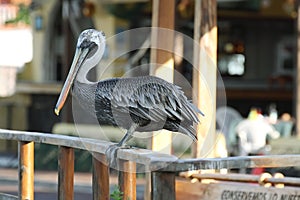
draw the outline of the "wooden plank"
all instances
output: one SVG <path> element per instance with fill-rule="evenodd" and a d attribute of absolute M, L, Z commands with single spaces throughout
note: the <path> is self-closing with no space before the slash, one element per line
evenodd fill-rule
<path fill-rule="evenodd" d="M 175 172 L 203 169 L 230 169 L 262 167 L 283 167 L 300 166 L 300 155 L 296 154 L 256 156 L 234 157 L 219 158 L 187 159 L 180 159 L 175 156 L 155 152 L 145 149 L 133 148 L 135 149 L 118 149 L 118 159 L 128 160 L 145 165 L 147 171 L 153 171 L 155 170 Z M 32 141 L 38 143 L 42 143 L 60 146 L 64 146 L 79 149 L 105 154 L 106 149 L 114 143 L 94 139 L 74 137 L 52 134 L 34 132 L 16 131 L 0 129 L 0 139 L 23 141 Z"/>
<path fill-rule="evenodd" d="M 9 97 L 3 98 L 0 99 L 0 105 L 3 106 L 11 105 L 18 106 L 30 106 L 32 101 L 31 102 L 31 97 L 29 95 L 23 94 L 14 94 L 14 95 Z"/>
<path fill-rule="evenodd" d="M 102 141 L 94 139 L 86 138 L 74 137 L 63 135 L 48 133 L 32 132 L 20 131 L 14 130 L 0 129 L 0 139 L 12 140 L 21 141 L 33 141 L 37 143 L 41 143 L 54 145 L 59 146 L 73 147 L 74 148 L 93 151 L 101 153 L 105 153 L 106 149 L 114 143 L 111 143 L 106 141 Z"/>
<path fill-rule="evenodd" d="M 18 82 L 16 85 L 16 93 L 23 94 L 40 94 L 56 95 L 60 93 L 62 86 L 62 84 L 60 83 L 36 83 L 22 82 Z"/>
<path fill-rule="evenodd" d="M 175 188 L 175 173 L 163 172 L 151 172 L 151 189 L 152 187 L 151 195 L 151 199 L 154 200 L 162 200 L 166 199 L 170 200 L 174 200 L 176 199 Z"/>
<path fill-rule="evenodd" d="M 174 171 L 178 172 L 183 171 L 188 171 L 206 169 L 228 169 L 251 168 L 255 168 L 260 167 L 267 168 L 295 166 L 300 166 L 300 155 L 271 155 L 267 156 L 254 156 L 236 157 L 216 158 L 194 159 L 180 159 L 177 161 L 168 165 L 159 171 Z M 159 161 L 153 161 L 152 163 L 155 167 L 154 163 L 161 164 Z"/>
<path fill-rule="evenodd" d="M 208 157 L 206 156 L 214 157 L 214 152 L 213 150 L 215 146 L 216 136 L 215 118 L 216 110 L 216 87 L 217 69 L 216 65 L 217 49 L 217 34 L 216 11 L 217 7 L 216 0 L 195 0 L 194 38 L 195 42 L 194 48 L 193 73 L 193 102 L 205 115 L 205 117 L 201 117 L 201 123 L 197 125 L 196 130 L 197 130 L 198 142 L 194 144 L 192 153 L 194 157 Z"/>
<path fill-rule="evenodd" d="M 264 173 L 260 175 L 244 174 L 220 174 L 214 173 L 216 174 L 194 174 L 189 178 L 196 178 L 202 181 L 203 180 L 221 181 L 240 182 L 248 183 L 267 184 L 277 185 L 281 184 L 283 186 L 300 186 L 300 178 L 286 177 L 285 177 L 281 174 L 277 174 L 273 177 L 269 174 L 268 173 Z"/>
<path fill-rule="evenodd" d="M 105 155 L 96 153 L 93 153 L 93 180 L 92 184 L 93 194 L 93 200 L 108 200 L 110 199 L 109 186 L 109 168 L 106 162 L 106 158 Z"/>
<path fill-rule="evenodd" d="M 184 180 L 176 180 L 176 194 L 178 199 L 185 199 L 194 200 L 198 199 L 205 200 L 224 200 L 229 199 L 257 199 L 276 200 L 299 199 L 300 197 L 299 192 L 299 188 L 295 187 L 287 187 L 283 188 L 267 187 L 260 186 L 256 184 L 236 183 L 217 183 L 203 184 L 198 182 L 194 183 Z"/>
<path fill-rule="evenodd" d="M 18 196 L 15 196 L 13 195 L 0 193 L 0 200 L 18 200 L 19 199 Z"/>
<path fill-rule="evenodd" d="M 217 174 L 194 174 L 190 177 L 195 178 L 202 180 L 205 179 L 209 179 L 225 181 L 243 182 L 256 183 L 258 183 L 260 180 L 260 175 L 241 174 L 219 174 L 215 173 Z"/>
<path fill-rule="evenodd" d="M 20 131 L 12 130 L 0 129 L 0 139 L 14 140 L 21 141 L 33 141 L 37 143 L 51 144 L 52 145 L 63 146 L 95 152 L 105 154 L 107 148 L 114 143 L 109 142 L 105 141 L 87 138 L 75 137 L 63 135 L 45 133 L 33 132 Z M 134 148 L 136 149 L 118 149 L 118 158 L 121 159 L 134 161 L 138 163 L 147 165 L 151 163 L 153 159 L 166 160 L 164 161 L 171 162 L 175 161 L 179 158 L 169 155 L 151 151 L 146 149 L 140 149 Z"/>
<path fill-rule="evenodd" d="M 123 160 L 119 160 L 120 167 L 121 171 L 119 171 L 119 175 L 118 180 L 119 178 L 119 186 L 120 190 L 123 194 L 123 199 L 125 200 L 129 199 L 131 200 L 135 200 L 136 198 L 136 163 L 129 161 Z"/>
<path fill-rule="evenodd" d="M 73 200 L 74 198 L 74 150 L 73 148 L 60 146 L 59 148 L 58 157 L 58 200 Z"/>
<path fill-rule="evenodd" d="M 34 142 L 20 142 L 18 143 L 19 147 L 19 165 L 18 169 L 19 173 L 19 199 L 24 200 L 33 200 L 34 198 Z"/>

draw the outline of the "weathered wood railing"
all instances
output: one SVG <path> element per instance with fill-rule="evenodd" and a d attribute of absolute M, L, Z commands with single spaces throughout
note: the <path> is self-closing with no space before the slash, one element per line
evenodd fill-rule
<path fill-rule="evenodd" d="M 266 167 L 279 167 L 300 166 L 300 155 L 282 155 L 262 156 L 240 157 L 216 158 L 194 159 L 179 159 L 174 156 L 162 154 L 144 149 L 121 149 L 118 153 L 117 158 L 122 169 L 119 173 L 119 185 L 125 199 L 136 200 L 136 164 L 140 164 L 144 166 L 146 170 L 151 171 L 151 195 L 152 199 L 175 199 L 175 176 L 176 172 L 204 169 L 222 169 L 243 168 Z M 19 189 L 18 193 L 19 197 L 14 199 L 34 199 L 34 143 L 43 143 L 59 146 L 58 167 L 58 199 L 63 200 L 73 199 L 74 181 L 74 149 L 81 149 L 93 152 L 93 177 L 92 181 L 93 199 L 109 199 L 109 168 L 105 163 L 105 150 L 113 143 L 92 139 L 75 137 L 60 135 L 32 132 L 16 131 L 0 129 L 0 139 L 9 140 L 15 140 L 19 142 Z M 8 200 L 14 198 L 6 195 Z"/>

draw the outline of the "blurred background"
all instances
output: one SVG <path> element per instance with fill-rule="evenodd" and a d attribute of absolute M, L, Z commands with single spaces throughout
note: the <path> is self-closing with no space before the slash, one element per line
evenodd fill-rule
<path fill-rule="evenodd" d="M 74 134 L 74 129 L 67 125 L 73 122 L 71 101 L 70 97 L 59 118 L 54 114 L 53 109 L 72 60 L 78 35 L 86 28 L 94 28 L 104 31 L 107 37 L 134 28 L 151 26 L 152 6 L 152 1 L 132 0 L 25 0 L 0 0 L 0 128 L 45 132 L 52 132 L 68 134 Z M 223 79 L 226 91 L 228 126 L 222 129 L 228 142 L 236 133 L 232 121 L 236 123 L 243 119 L 248 117 L 249 111 L 255 109 L 259 114 L 268 117 L 269 122 L 276 127 L 282 137 L 286 139 L 295 135 L 295 128 L 294 118 L 296 114 L 296 101 L 297 31 L 297 10 L 296 1 L 292 0 L 219 0 L 217 4 L 218 48 L 218 69 Z M 176 17 L 175 24 L 176 30 L 193 38 L 194 28 L 194 0 L 176 0 Z M 0 166 L 9 167 L 16 167 L 17 143 L 10 141 L 0 141 Z M 48 147 L 36 145 L 36 157 L 41 159 L 36 164 L 36 169 L 56 169 L 56 162 L 55 151 Z M 120 49 L 129 49 L 136 38 L 117 38 L 108 40 L 104 61 L 114 57 L 116 51 Z M 122 76 L 128 69 L 130 54 L 115 59 L 105 77 L 111 77 Z M 181 73 L 192 84 L 192 66 L 187 61 L 175 62 L 175 69 Z M 133 63 L 129 67 L 149 62 L 150 53 L 149 49 Z M 217 108 L 217 123 L 219 118 L 224 118 L 223 108 Z M 82 171 L 90 171 L 90 166 L 78 165 L 78 169 Z M 99 76 L 99 72 L 91 73 L 91 78 L 96 80 Z M 80 153 L 79 160 L 90 159 L 89 155 L 82 155 Z M 192 50 L 183 48 L 186 54 L 192 54 Z M 191 91 L 184 88 L 187 95 L 191 97 Z M 284 149 L 281 142 L 277 151 Z M 228 149 L 233 148 L 229 143 Z M 297 147 L 292 150 L 298 152 Z M 86 119 L 83 123 L 89 123 Z M 235 154 L 229 150 L 229 154 Z M 232 120 L 230 118 L 232 112 Z"/>

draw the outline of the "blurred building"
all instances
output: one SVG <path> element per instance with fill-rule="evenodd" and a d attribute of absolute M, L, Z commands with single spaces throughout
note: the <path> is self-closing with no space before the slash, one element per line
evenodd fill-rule
<path fill-rule="evenodd" d="M 19 129 L 23 130 L 51 132 L 54 124 L 62 122 L 72 122 L 71 103 L 69 98 L 68 106 L 63 110 L 60 117 L 55 116 L 53 110 L 62 82 L 65 78 L 69 68 L 75 48 L 77 37 L 82 30 L 88 28 L 95 28 L 103 30 L 108 37 L 132 28 L 151 26 L 151 1 L 68 0 L 38 0 L 34 1 L 24 0 L 5 1 L 1 0 L 0 6 L 13 5 L 17 10 L 19 3 L 24 3 L 29 12 L 30 22 L 26 26 L 31 28 L 33 41 L 33 59 L 18 71 L 16 87 L 13 95 L 0 98 L 0 128 Z M 293 96 L 296 64 L 296 14 L 294 1 L 288 0 L 255 0 L 225 1 L 219 0 L 218 5 L 218 68 L 226 89 L 227 104 L 235 108 L 246 116 L 250 108 L 254 106 L 259 107 L 266 111 L 270 104 L 276 104 L 279 114 L 285 112 L 293 114 L 294 106 Z M 193 22 L 194 4 L 192 0 L 178 0 L 176 10 L 176 30 L 193 37 Z M 117 38 L 108 40 L 105 62 L 114 56 L 114 52 L 121 48 L 129 48 L 136 38 Z M 121 76 L 125 72 L 130 54 L 115 60 L 112 66 L 103 77 Z M 176 64 L 176 70 L 180 71 L 190 82 L 192 77 L 192 66 L 184 60 Z M 14 144 L 5 144 L 0 146 L 0 151 L 12 150 L 16 149 Z M 137 64 L 149 62 L 149 51 L 144 54 Z M 98 79 L 100 74 L 96 71 L 91 75 L 91 79 Z M 0 31 L 2 31 L 7 24 L 2 24 Z M 19 27 L 20 23 L 8 26 Z M 16 18 L 18 10 L 11 18 Z M 190 91 L 185 92 L 190 95 Z"/>

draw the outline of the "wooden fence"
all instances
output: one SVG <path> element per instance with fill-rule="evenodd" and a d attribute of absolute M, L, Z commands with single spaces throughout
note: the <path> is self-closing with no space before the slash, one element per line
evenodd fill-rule
<path fill-rule="evenodd" d="M 74 199 L 74 149 L 82 149 L 93 153 L 93 172 L 92 185 L 93 199 L 109 199 L 109 168 L 105 163 L 105 151 L 112 143 L 93 139 L 43 133 L 33 132 L 16 131 L 0 129 L 0 139 L 18 141 L 19 147 L 19 178 L 19 186 L 18 197 L 14 197 L 10 195 L 0 194 L 0 199 L 34 199 L 34 143 L 41 143 L 55 145 L 59 147 L 58 162 L 58 200 L 64 200 Z M 216 158 L 190 159 L 179 159 L 174 156 L 159 153 L 144 149 L 133 149 L 122 149 L 118 152 L 117 157 L 121 170 L 119 172 L 119 186 L 123 194 L 123 198 L 132 200 L 136 199 L 136 166 L 142 166 L 151 173 L 151 199 L 175 199 L 175 173 L 193 170 L 210 169 L 255 168 L 253 167 L 279 167 L 300 166 L 300 155 L 282 155 L 262 156 L 240 157 Z"/>

